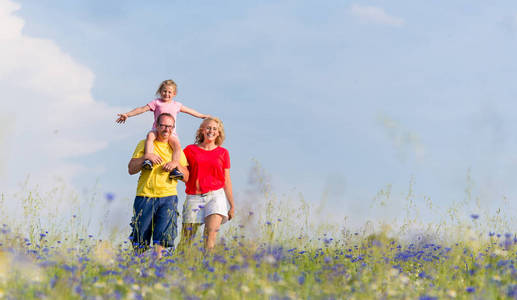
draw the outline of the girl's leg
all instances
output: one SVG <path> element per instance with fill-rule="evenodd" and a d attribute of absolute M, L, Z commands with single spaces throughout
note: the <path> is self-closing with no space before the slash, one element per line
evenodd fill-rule
<path fill-rule="evenodd" d="M 147 135 L 145 145 L 144 151 L 144 155 L 146 154 L 153 153 L 154 151 L 154 146 L 153 142 L 154 142 L 156 138 L 156 134 L 154 131 L 150 131 Z M 148 170 L 152 169 L 153 163 L 149 160 L 148 159 L 144 161 L 142 166 L 143 168 Z"/>
<path fill-rule="evenodd" d="M 181 147 L 179 139 L 175 136 L 171 134 L 168 141 L 172 149 L 173 149 L 172 162 L 178 165 L 181 157 Z"/>
<path fill-rule="evenodd" d="M 201 224 L 195 223 L 186 223 L 182 224 L 182 230 L 181 239 L 179 243 L 177 248 L 179 252 L 183 251 L 184 252 L 191 247 L 193 239 L 194 238 L 197 231 L 197 230 Z"/>
<path fill-rule="evenodd" d="M 145 154 L 153 153 L 154 149 L 154 144 L 153 144 L 156 139 L 157 136 L 155 132 L 153 131 L 151 131 L 147 134 L 146 139 L 144 153 Z"/>
<path fill-rule="evenodd" d="M 223 216 L 218 214 L 214 214 L 207 216 L 205 219 L 205 227 L 204 231 L 205 241 L 205 250 L 209 252 L 214 248 L 217 235 L 217 231 L 218 232 L 223 219 Z"/>

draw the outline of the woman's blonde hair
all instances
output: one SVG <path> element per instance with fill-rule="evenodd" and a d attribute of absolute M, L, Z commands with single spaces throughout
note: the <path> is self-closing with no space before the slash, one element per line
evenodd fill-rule
<path fill-rule="evenodd" d="M 164 80 L 160 85 L 158 89 L 155 94 L 156 96 L 160 96 L 160 94 L 164 86 L 173 86 L 176 93 L 177 93 L 177 86 L 175 82 L 173 80 L 169 79 L 168 80 Z"/>
<path fill-rule="evenodd" d="M 203 130 L 205 126 L 208 122 L 212 121 L 216 122 L 218 126 L 219 136 L 216 138 L 215 143 L 217 146 L 221 146 L 223 143 L 225 139 L 225 135 L 224 126 L 222 122 L 219 118 L 215 117 L 209 117 L 205 119 L 204 119 L 200 125 L 196 133 L 195 142 L 195 144 L 199 144 L 203 143 L 204 139 Z"/>

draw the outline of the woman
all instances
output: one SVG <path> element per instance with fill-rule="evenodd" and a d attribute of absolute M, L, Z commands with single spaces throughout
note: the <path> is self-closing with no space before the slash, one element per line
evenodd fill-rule
<path fill-rule="evenodd" d="M 195 144 L 187 146 L 184 150 L 188 163 L 189 177 L 185 187 L 187 196 L 183 208 L 183 216 L 182 237 L 178 248 L 183 249 L 191 244 L 192 240 L 199 226 L 204 223 L 204 246 L 206 251 L 210 251 L 214 248 L 217 234 L 221 224 L 234 217 L 234 205 L 230 172 L 230 163 L 229 152 L 221 146 L 225 138 L 223 123 L 218 118 L 209 117 L 202 122 L 196 134 Z"/>

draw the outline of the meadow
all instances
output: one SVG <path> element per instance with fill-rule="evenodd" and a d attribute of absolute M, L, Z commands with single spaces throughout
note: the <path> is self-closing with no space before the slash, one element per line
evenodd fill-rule
<path fill-rule="evenodd" d="M 407 213 L 401 224 L 366 224 L 354 231 L 343 224 L 313 224 L 309 216 L 313 207 L 301 199 L 294 201 L 299 205 L 284 205 L 290 199 L 280 199 L 272 193 L 267 184 L 259 183 L 253 202 L 261 204 L 238 211 L 240 216 L 230 223 L 220 235 L 217 248 L 209 255 L 203 254 L 200 236 L 192 248 L 180 253 L 175 251 L 158 260 L 147 254 L 135 256 L 127 238 L 127 228 L 112 231 L 108 236 L 89 234 L 88 221 L 78 214 L 60 214 L 45 206 L 49 197 L 71 198 L 57 188 L 49 194 L 39 194 L 37 190 L 24 188 L 24 192 L 9 196 L 3 195 L 0 201 L 0 299 L 7 299 L 423 299 L 517 299 L 517 238 L 506 221 L 500 215 L 490 216 L 471 214 L 462 219 L 460 215 L 461 204 L 448 210 L 447 222 L 432 225 L 419 223 L 418 214 L 412 212 L 414 199 L 408 195 Z M 23 219 L 6 213 L 6 201 L 17 201 L 21 203 Z M 90 200 L 109 199 L 113 195 L 98 195 Z M 81 200 L 75 199 L 77 206 L 86 209 Z M 377 198 L 388 197 L 382 190 Z"/>

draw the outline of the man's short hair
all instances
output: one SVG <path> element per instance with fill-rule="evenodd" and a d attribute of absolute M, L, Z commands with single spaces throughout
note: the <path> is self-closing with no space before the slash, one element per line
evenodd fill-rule
<path fill-rule="evenodd" d="M 173 120 L 175 124 L 175 118 L 169 113 L 162 113 L 158 116 L 157 121 L 157 125 L 159 125 L 162 117 L 167 116 L 173 119 Z"/>

